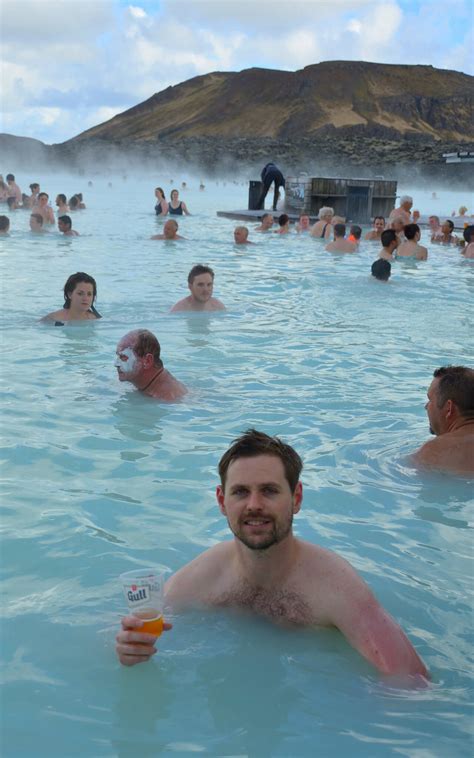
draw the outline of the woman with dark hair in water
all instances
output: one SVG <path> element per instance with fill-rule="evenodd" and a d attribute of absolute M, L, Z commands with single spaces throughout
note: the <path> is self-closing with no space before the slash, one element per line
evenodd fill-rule
<path fill-rule="evenodd" d="M 170 202 L 168 208 L 170 215 L 191 215 L 188 210 L 186 205 L 183 201 L 179 201 L 179 193 L 177 189 L 173 189 L 170 194 Z"/>
<path fill-rule="evenodd" d="M 166 200 L 164 190 L 160 187 L 155 187 L 155 196 L 157 200 L 157 204 L 155 206 L 155 214 L 158 216 L 165 216 L 168 212 L 168 203 Z"/>
<path fill-rule="evenodd" d="M 94 278 L 84 272 L 78 272 L 69 277 L 64 287 L 64 305 L 62 309 L 51 313 L 44 317 L 41 321 L 54 321 L 57 326 L 64 325 L 64 322 L 86 320 L 94 320 L 102 318 L 94 306 L 97 295 L 97 287 Z"/>

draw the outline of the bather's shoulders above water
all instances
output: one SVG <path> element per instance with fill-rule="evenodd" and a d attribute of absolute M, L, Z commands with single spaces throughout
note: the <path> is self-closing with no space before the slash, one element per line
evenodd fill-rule
<path fill-rule="evenodd" d="M 188 296 L 177 302 L 170 310 L 170 313 L 181 312 L 193 312 L 198 313 L 218 311 L 225 311 L 226 309 L 223 303 L 216 298 L 211 298 L 205 302 L 204 307 L 195 307 L 195 300 L 192 296 Z"/>
<path fill-rule="evenodd" d="M 86 314 L 83 319 L 71 319 L 69 309 L 64 308 L 48 314 L 40 319 L 40 323 L 71 322 L 78 323 L 84 320 L 97 320 L 103 318 L 97 312 L 89 311 Z"/>
<path fill-rule="evenodd" d="M 424 443 L 409 459 L 416 467 L 440 471 L 457 475 L 474 477 L 474 423 L 468 427 L 464 427 L 438 436 Z"/>

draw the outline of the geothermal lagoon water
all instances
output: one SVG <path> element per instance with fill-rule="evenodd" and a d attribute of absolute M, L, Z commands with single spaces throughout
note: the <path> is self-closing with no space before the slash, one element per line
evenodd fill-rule
<path fill-rule="evenodd" d="M 27 212 L 11 213 L 12 235 L 2 241 L 2 431 L 3 713 L 1 747 L 3 756 L 141 756 L 202 754 L 225 756 L 469 756 L 472 748 L 472 488 L 467 480 L 413 470 L 405 456 L 429 437 L 424 399 L 433 369 L 447 363 L 472 363 L 474 265 L 452 248 L 431 248 L 427 263 L 394 263 L 390 284 L 377 283 L 368 276 L 379 245 L 365 242 L 357 256 L 332 256 L 310 238 L 250 235 L 258 244 L 238 249 L 231 240 L 234 222 L 216 217 L 215 211 L 246 207 L 246 186 L 208 182 L 204 193 L 190 177 L 183 197 L 194 216 L 178 220 L 185 243 L 160 243 L 148 239 L 162 227 L 152 214 L 155 183 L 171 189 L 168 178 L 132 177 L 95 177 L 90 189 L 86 177 L 41 176 L 41 186 L 51 194 L 83 191 L 87 209 L 72 216 L 80 237 L 72 240 L 53 232 L 41 238 L 29 234 Z M 260 619 L 222 612 L 174 615 L 172 631 L 161 636 L 154 662 L 125 670 L 116 661 L 113 641 L 124 606 L 118 575 L 133 568 L 159 564 L 172 572 L 230 533 L 214 501 L 217 462 L 233 438 L 252 425 L 292 443 L 304 459 L 304 504 L 294 523 L 297 535 L 336 551 L 349 559 L 408 634 L 433 674 L 428 689 L 406 690 L 381 677 L 334 631 L 288 631 Z M 144 397 L 115 379 L 114 346 L 127 330 L 141 326 L 152 329 L 160 339 L 165 366 L 191 390 L 183 403 L 168 406 Z M 98 280 L 100 322 L 56 328 L 37 323 L 41 316 L 62 306 L 61 291 L 68 276 L 80 269 Z M 211 264 L 216 274 L 214 294 L 228 306 L 227 314 L 169 315 L 169 306 L 186 295 L 186 274 L 195 263 Z M 467 198 L 440 193 L 434 208 L 428 194 L 408 188 L 421 212 L 449 213 Z M 37 178 L 19 175 L 20 186 Z"/>

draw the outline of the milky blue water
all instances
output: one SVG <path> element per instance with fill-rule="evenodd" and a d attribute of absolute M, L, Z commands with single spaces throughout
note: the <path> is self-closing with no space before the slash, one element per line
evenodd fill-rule
<path fill-rule="evenodd" d="M 26 212 L 11 213 L 12 234 L 1 242 L 3 315 L 1 336 L 2 446 L 2 646 L 3 679 L 1 748 L 3 756 L 141 756 L 202 754 L 220 756 L 469 756 L 472 748 L 472 488 L 467 480 L 415 471 L 405 457 L 429 437 L 424 404 L 433 369 L 446 363 L 472 363 L 474 266 L 451 248 L 431 248 L 428 262 L 395 262 L 390 284 L 377 283 L 368 276 L 379 245 L 365 242 L 358 256 L 333 256 L 308 237 L 250 236 L 258 244 L 238 249 L 232 242 L 233 221 L 215 217 L 215 210 L 246 206 L 246 187 L 209 183 L 201 194 L 194 179 L 183 196 L 194 215 L 179 221 L 185 243 L 159 243 L 147 239 L 162 226 L 153 216 L 154 184 L 170 189 L 169 177 L 118 178 L 94 178 L 94 187 L 87 188 L 87 177 L 41 176 L 42 187 L 51 193 L 84 191 L 87 210 L 72 217 L 81 237 L 69 240 L 54 232 L 42 238 L 30 236 Z M 131 669 L 121 668 L 114 654 L 114 638 L 124 607 L 118 575 L 137 566 L 160 565 L 173 571 L 229 534 L 214 500 L 217 462 L 233 438 L 250 425 L 284 438 L 296 447 L 304 461 L 304 504 L 294 523 L 297 535 L 336 551 L 351 561 L 406 632 L 432 672 L 433 684 L 422 690 L 399 689 L 358 656 L 337 631 L 287 631 L 262 620 L 223 613 L 175 614 L 173 630 L 161 637 L 154 661 Z M 165 366 L 191 389 L 184 402 L 168 406 L 144 397 L 115 378 L 114 347 L 124 332 L 141 325 L 159 336 Z M 62 306 L 61 291 L 68 276 L 79 269 L 98 279 L 100 322 L 56 328 L 38 324 L 39 317 Z M 216 270 L 215 295 L 228 306 L 225 315 L 168 315 L 170 305 L 186 295 L 186 275 L 194 263 L 208 263 Z M 466 196 L 445 196 L 445 213 L 465 202 Z M 430 211 L 428 196 L 412 192 L 422 213 Z M 20 185 L 39 177 L 19 176 Z"/>

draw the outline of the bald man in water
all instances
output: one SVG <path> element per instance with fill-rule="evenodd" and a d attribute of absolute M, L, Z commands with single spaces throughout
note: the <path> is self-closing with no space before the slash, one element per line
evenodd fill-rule
<path fill-rule="evenodd" d="M 155 335 L 146 329 L 139 329 L 130 332 L 123 336 L 117 345 L 115 366 L 117 370 L 119 382 L 129 381 L 141 392 L 151 397 L 172 403 L 182 398 L 187 392 L 187 388 L 165 369 L 161 357 L 161 347 Z"/>
<path fill-rule="evenodd" d="M 462 475 L 474 476 L 474 370 L 463 366 L 447 366 L 434 370 L 433 379 L 427 392 L 428 400 L 425 406 L 429 420 L 430 432 L 436 436 L 427 442 L 411 456 L 413 460 L 418 465 Z"/>

